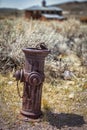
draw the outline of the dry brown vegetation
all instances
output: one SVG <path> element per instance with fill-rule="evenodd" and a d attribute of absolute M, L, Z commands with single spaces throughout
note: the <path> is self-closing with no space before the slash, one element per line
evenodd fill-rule
<path fill-rule="evenodd" d="M 0 73 L 1 71 L 0 78 L 0 128 L 4 130 L 9 130 L 7 129 L 16 130 L 14 129 L 23 130 L 40 130 L 38 129 L 46 130 L 44 129 L 53 130 L 62 129 L 67 130 L 69 129 L 86 130 L 87 126 L 86 121 L 87 123 L 87 65 L 87 26 L 74 19 L 71 19 L 67 21 L 62 22 L 52 21 L 26 21 L 23 19 L 15 19 L 13 20 L 5 19 L 0 21 Z M 42 104 L 42 109 L 44 113 L 44 116 L 41 122 L 31 122 L 25 123 L 18 119 L 19 112 L 21 108 L 21 99 L 18 97 L 16 87 L 16 81 L 12 76 L 15 69 L 23 67 L 24 57 L 21 49 L 25 47 L 36 47 L 37 43 L 45 42 L 46 46 L 52 51 L 46 59 L 45 71 L 46 79 L 43 87 Z M 20 89 L 22 93 L 22 84 L 20 84 Z"/>

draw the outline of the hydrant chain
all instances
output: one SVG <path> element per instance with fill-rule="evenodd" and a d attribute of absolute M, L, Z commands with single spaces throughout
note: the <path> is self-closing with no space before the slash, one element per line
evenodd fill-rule
<path fill-rule="evenodd" d="M 17 81 L 17 91 L 20 98 L 23 98 L 23 95 L 21 96 L 18 84 L 19 81 Z"/>

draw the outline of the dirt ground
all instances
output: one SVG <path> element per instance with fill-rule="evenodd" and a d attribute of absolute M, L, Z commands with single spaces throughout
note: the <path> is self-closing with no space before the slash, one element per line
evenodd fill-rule
<path fill-rule="evenodd" d="M 61 114 L 50 112 L 52 111 L 48 111 L 44 113 L 47 118 L 47 121 L 42 120 L 44 119 L 44 115 L 42 119 L 34 120 L 36 121 L 32 120 L 31 120 L 25 117 L 19 118 L 14 123 L 13 125 L 8 127 L 9 126 L 4 123 L 4 125 L 1 121 L 1 118 L 0 121 L 0 130 L 87 130 L 87 122 L 85 121 L 83 116 L 78 115 L 74 114 L 70 114 L 60 113 Z"/>

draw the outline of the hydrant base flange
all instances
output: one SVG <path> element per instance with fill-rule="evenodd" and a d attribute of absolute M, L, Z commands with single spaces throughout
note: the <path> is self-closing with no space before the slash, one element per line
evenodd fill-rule
<path fill-rule="evenodd" d="M 36 119 L 40 118 L 43 114 L 42 115 L 42 111 L 41 111 L 38 113 L 27 112 L 22 110 L 19 112 L 24 116 L 28 117 L 29 118 Z"/>

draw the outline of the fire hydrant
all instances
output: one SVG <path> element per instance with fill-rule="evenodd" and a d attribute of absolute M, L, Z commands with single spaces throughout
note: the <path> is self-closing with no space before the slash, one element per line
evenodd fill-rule
<path fill-rule="evenodd" d="M 24 83 L 23 93 L 22 102 L 22 107 L 21 114 L 32 119 L 36 119 L 40 117 L 42 115 L 41 106 L 42 89 L 43 82 L 45 77 L 44 72 L 44 64 L 45 58 L 49 53 L 50 51 L 48 49 L 44 49 L 28 48 L 24 48 L 26 49 L 22 49 L 25 55 L 25 65 L 23 70 L 19 70 L 13 75 L 15 76 L 17 81 L 19 81 L 19 80 Z"/>

